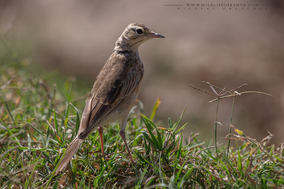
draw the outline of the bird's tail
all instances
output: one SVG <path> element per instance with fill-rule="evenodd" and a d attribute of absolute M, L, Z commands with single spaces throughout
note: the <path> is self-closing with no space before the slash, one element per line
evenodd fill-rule
<path fill-rule="evenodd" d="M 84 140 L 80 139 L 77 136 L 72 142 L 69 147 L 68 147 L 64 157 L 63 158 L 60 163 L 57 169 L 55 174 L 57 174 L 62 171 L 66 168 L 69 162 L 78 149 L 80 145 Z"/>

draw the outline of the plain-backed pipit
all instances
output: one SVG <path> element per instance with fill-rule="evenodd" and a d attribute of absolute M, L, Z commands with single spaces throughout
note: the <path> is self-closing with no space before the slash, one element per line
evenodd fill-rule
<path fill-rule="evenodd" d="M 85 108 L 82 116 L 79 130 L 77 135 L 68 148 L 56 172 L 58 173 L 64 170 L 74 154 L 78 149 L 80 145 L 88 136 L 92 132 L 94 128 L 98 127 L 100 138 L 102 153 L 104 157 L 104 152 L 102 136 L 103 129 L 102 128 L 105 124 L 119 120 L 121 123 L 120 134 L 126 146 L 131 162 L 134 163 L 133 159 L 127 144 L 125 137 L 125 130 L 129 113 L 136 99 L 139 92 L 144 73 L 144 68 L 138 52 L 138 47 L 147 40 L 154 38 L 164 38 L 164 36 L 152 31 L 145 25 L 136 23 L 128 25 L 116 42 L 114 51 L 109 58 L 98 75 L 91 92 L 89 96 L 86 100 Z"/>

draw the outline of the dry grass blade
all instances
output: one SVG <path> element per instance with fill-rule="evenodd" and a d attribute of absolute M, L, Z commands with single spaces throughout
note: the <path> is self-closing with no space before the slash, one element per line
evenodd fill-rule
<path fill-rule="evenodd" d="M 269 135 L 262 139 L 260 143 L 263 145 L 266 145 L 268 142 L 269 144 L 269 142 L 274 136 L 274 134 L 273 134 L 268 131 L 266 131 L 270 134 Z"/>
<path fill-rule="evenodd" d="M 211 95 L 216 95 L 214 94 L 199 88 L 195 87 L 191 85 L 189 85 L 190 87 L 196 90 L 198 90 L 204 93 Z"/>
<path fill-rule="evenodd" d="M 226 95 L 221 97 L 219 97 L 219 100 L 226 98 L 237 96 L 241 96 L 240 95 L 253 93 L 260 94 L 268 96 L 273 97 L 273 95 L 266 93 L 258 91 L 248 91 L 240 92 L 240 93 L 236 91 L 234 91 L 234 93 L 230 95 Z M 214 102 L 218 100 L 218 98 L 214 99 L 208 102 L 209 103 L 210 103 Z"/>
<path fill-rule="evenodd" d="M 12 78 L 3 85 L 0 87 L 0 89 L 3 89 L 12 82 L 15 77 L 15 75 L 13 75 Z"/>

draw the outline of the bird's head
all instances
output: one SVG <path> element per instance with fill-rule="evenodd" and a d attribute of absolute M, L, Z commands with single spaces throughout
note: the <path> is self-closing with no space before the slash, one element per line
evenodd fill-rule
<path fill-rule="evenodd" d="M 140 45 L 146 41 L 150 39 L 157 38 L 165 38 L 164 36 L 155 32 L 151 31 L 148 27 L 143 24 L 136 23 L 132 23 L 127 26 L 120 37 L 118 39 L 116 42 L 116 45 L 114 50 L 119 50 L 126 51 L 133 50 L 137 50 Z"/>

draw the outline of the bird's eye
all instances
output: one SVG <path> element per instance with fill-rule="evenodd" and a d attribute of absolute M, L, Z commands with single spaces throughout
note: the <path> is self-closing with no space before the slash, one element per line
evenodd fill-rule
<path fill-rule="evenodd" d="M 137 29 L 136 31 L 139 35 L 143 33 L 143 30 L 141 29 Z"/>

